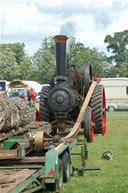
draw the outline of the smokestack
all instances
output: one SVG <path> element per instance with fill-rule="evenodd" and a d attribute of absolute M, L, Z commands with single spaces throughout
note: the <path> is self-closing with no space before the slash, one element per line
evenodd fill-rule
<path fill-rule="evenodd" d="M 67 36 L 62 35 L 58 35 L 54 37 L 54 38 L 56 45 L 56 76 L 65 76 L 66 72 L 66 42 L 68 38 Z"/>

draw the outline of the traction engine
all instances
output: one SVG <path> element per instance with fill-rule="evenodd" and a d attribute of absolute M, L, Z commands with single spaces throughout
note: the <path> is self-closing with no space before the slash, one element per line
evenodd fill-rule
<path fill-rule="evenodd" d="M 85 69 L 83 75 L 80 75 L 77 70 L 75 65 L 66 64 L 66 42 L 68 38 L 67 36 L 60 35 L 54 37 L 56 45 L 56 71 L 55 75 L 51 78 L 49 86 L 43 87 L 41 92 L 40 99 L 40 121 L 49 121 L 52 125 L 52 135 L 56 135 L 58 131 L 63 131 L 66 129 L 70 129 L 74 124 L 77 118 L 88 91 L 93 80 L 92 75 L 92 69 L 91 64 L 85 64 Z M 84 119 L 81 127 L 84 128 L 84 135 L 88 142 L 92 142 L 94 133 L 96 134 L 100 134 L 104 135 L 106 132 L 106 110 L 105 91 L 103 85 L 99 85 L 97 84 L 94 91 L 89 104 L 85 111 L 84 115 Z"/>

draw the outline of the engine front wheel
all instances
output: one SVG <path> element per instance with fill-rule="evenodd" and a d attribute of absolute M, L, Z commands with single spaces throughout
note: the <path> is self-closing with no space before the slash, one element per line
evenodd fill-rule
<path fill-rule="evenodd" d="M 40 121 L 48 121 L 49 123 L 50 119 L 50 113 L 48 108 L 46 107 L 44 102 L 47 97 L 48 99 L 48 95 L 50 90 L 50 86 L 45 86 L 47 87 L 43 87 L 41 91 L 40 98 L 40 111 L 39 109 L 40 113 Z"/>

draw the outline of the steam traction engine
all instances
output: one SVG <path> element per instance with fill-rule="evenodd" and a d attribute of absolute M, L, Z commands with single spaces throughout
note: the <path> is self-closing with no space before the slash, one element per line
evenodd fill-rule
<path fill-rule="evenodd" d="M 35 109 L 32 111 L 23 99 L 17 98 L 12 99 L 6 98 L 1 98 L 0 103 L 0 190 L 5 193 L 36 192 L 39 190 L 43 190 L 47 188 L 53 188 L 58 193 L 59 193 L 64 181 L 67 182 L 70 178 L 70 163 L 72 166 L 72 176 L 76 170 L 78 175 L 83 176 L 84 170 L 90 170 L 90 168 L 86 168 L 87 150 L 86 141 L 82 144 L 80 152 L 72 152 L 73 148 L 77 143 L 77 139 L 75 138 L 79 132 L 82 126 L 84 129 L 84 135 L 87 139 L 88 142 L 93 141 L 93 134 L 95 133 L 104 135 L 106 132 L 106 118 L 105 95 L 104 89 L 102 85 L 97 85 L 96 81 L 92 78 L 92 72 L 91 65 L 87 64 L 83 75 L 79 75 L 76 69 L 75 65 L 66 65 L 66 40 L 69 39 L 65 36 L 55 36 L 56 48 L 56 74 L 50 79 L 50 86 L 42 88 L 40 100 L 40 122 L 33 121 L 35 118 Z M 75 167 L 71 155 L 80 155 L 82 168 Z M 57 131 L 62 131 L 68 128 L 71 129 L 69 133 L 62 138 L 56 135 Z"/>
<path fill-rule="evenodd" d="M 54 37 L 56 45 L 56 71 L 55 75 L 51 78 L 50 82 L 50 86 L 44 87 L 42 89 L 40 99 L 40 121 L 49 121 L 52 125 L 52 135 L 55 135 L 57 132 L 57 130 L 61 131 L 67 128 L 71 128 L 74 124 L 77 118 L 84 100 L 88 92 L 90 86 L 92 82 L 92 69 L 90 64 L 85 64 L 85 70 L 83 75 L 79 75 L 76 69 L 76 65 L 66 65 L 66 42 L 69 37 L 60 35 Z M 81 125 L 84 129 L 84 134 L 88 142 L 93 141 L 93 137 L 94 133 L 104 135 L 106 132 L 106 116 L 105 97 L 105 93 L 104 89 L 102 85 L 96 85 L 95 89 L 92 96 L 89 104 L 85 111 L 84 115 L 84 119 L 82 125 Z"/>

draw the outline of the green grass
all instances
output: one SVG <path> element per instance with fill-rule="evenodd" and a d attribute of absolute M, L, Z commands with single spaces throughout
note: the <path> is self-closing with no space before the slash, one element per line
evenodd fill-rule
<path fill-rule="evenodd" d="M 77 173 L 75 173 L 75 176 L 71 177 L 70 181 L 67 183 L 63 184 L 63 189 L 62 187 L 61 193 L 128 193 L 128 117 L 112 117 L 112 121 L 111 119 L 110 121 L 109 114 L 107 114 L 108 118 L 107 119 L 107 132 L 105 136 L 95 136 L 94 138 L 94 142 L 92 143 L 88 143 L 88 159 L 86 162 L 86 167 L 89 168 L 98 168 L 98 167 L 102 170 L 96 171 L 85 171 L 84 175 L 83 177 L 77 176 Z M 104 159 L 101 158 L 102 154 L 106 151 L 111 151 L 113 156 L 113 160 L 112 161 L 108 161 Z M 80 156 L 73 156 L 73 163 L 74 161 L 76 167 L 81 167 L 81 165 Z M 78 137 L 78 141 L 82 141 L 83 137 L 83 132 L 81 131 Z M 74 151 L 80 151 L 80 146 L 75 146 Z M 128 115 L 128 111 L 123 113 L 124 114 Z M 45 191 L 45 193 L 49 193 L 49 191 Z"/>
<path fill-rule="evenodd" d="M 99 171 L 87 171 L 84 173 L 84 177 L 80 177 L 76 175 L 70 179 L 68 183 L 63 185 L 62 193 L 128 193 L 128 118 L 126 117 L 121 118 L 117 117 L 119 118 L 112 118 L 112 120 L 107 119 L 107 134 L 104 136 L 96 136 L 93 143 L 88 144 L 89 157 L 87 161 L 87 167 L 95 167 L 99 167 L 102 169 Z M 101 158 L 103 152 L 108 151 L 108 150 L 112 152 L 113 156 L 113 161 L 109 161 L 102 159 Z M 81 164 L 80 163 L 79 157 L 74 157 L 74 162 L 75 162 L 77 166 Z M 80 141 L 82 138 L 82 132 L 81 135 L 78 137 Z M 74 150 L 78 150 L 78 146 L 74 148 L 76 149 Z"/>

